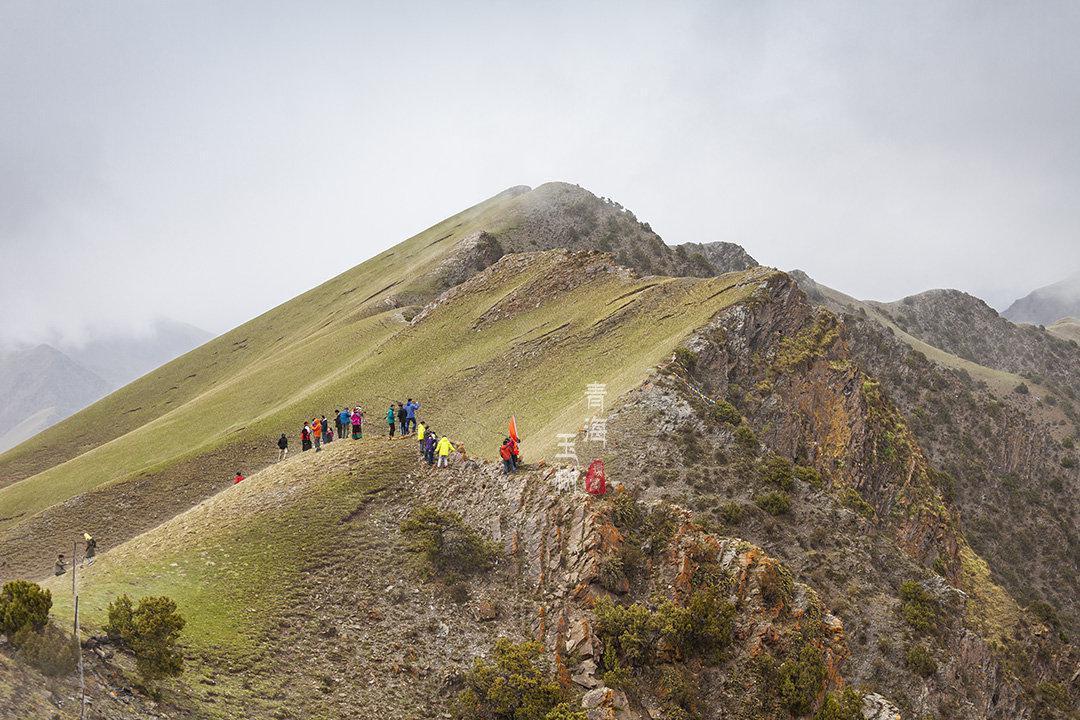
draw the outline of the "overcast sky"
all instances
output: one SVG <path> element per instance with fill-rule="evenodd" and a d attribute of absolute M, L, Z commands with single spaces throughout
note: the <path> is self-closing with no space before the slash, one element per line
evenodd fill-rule
<path fill-rule="evenodd" d="M 166 315 L 218 333 L 282 302 L 441 219 L 511 185 L 567 180 L 622 202 L 670 242 L 737 241 L 763 264 L 802 269 L 829 285 L 860 297 L 887 300 L 933 287 L 959 287 L 999 306 L 1080 268 L 1080 2 L 908 2 L 497 3 L 131 2 L 0 0 L 0 338 L 29 340 L 105 324 L 136 325 Z"/>

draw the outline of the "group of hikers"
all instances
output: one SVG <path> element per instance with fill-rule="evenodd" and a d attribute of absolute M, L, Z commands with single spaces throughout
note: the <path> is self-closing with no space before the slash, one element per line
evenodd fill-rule
<path fill-rule="evenodd" d="M 438 467 L 448 467 L 450 456 L 456 454 L 466 459 L 464 445 L 456 447 L 445 434 L 441 436 L 418 416 L 421 403 L 410 398 L 403 402 L 391 402 L 386 412 L 385 419 L 390 439 L 397 433 L 402 437 L 413 435 L 417 438 L 422 458 L 430 465 Z M 300 433 L 301 451 L 321 451 L 322 447 L 351 433 L 352 440 L 360 440 L 363 436 L 366 415 L 359 404 L 351 409 L 347 408 L 333 411 L 333 422 L 325 415 L 304 423 Z M 511 454 L 502 458 L 507 472 L 515 471 L 518 463 L 519 451 L 515 440 Z M 286 460 L 289 450 L 289 440 L 287 434 L 282 433 L 277 443 L 279 461 Z M 241 472 L 237 471 L 234 484 L 244 479 Z"/>

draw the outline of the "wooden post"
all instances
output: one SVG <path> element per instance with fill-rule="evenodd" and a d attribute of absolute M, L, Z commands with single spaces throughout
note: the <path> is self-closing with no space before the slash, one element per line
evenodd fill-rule
<path fill-rule="evenodd" d="M 78 661 L 80 696 L 80 720 L 85 720 L 86 699 L 84 675 L 84 667 L 81 644 L 79 617 L 79 600 L 76 575 L 78 566 L 78 541 L 74 541 L 73 545 L 72 560 L 72 589 L 74 600 L 74 640 L 78 656 Z"/>

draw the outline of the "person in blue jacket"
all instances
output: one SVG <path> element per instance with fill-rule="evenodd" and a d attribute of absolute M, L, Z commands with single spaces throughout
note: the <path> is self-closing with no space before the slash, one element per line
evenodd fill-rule
<path fill-rule="evenodd" d="M 406 423 L 404 435 L 410 432 L 415 432 L 417 428 L 416 413 L 420 406 L 420 403 L 413 401 L 412 398 L 408 398 L 405 405 L 406 415 Z"/>

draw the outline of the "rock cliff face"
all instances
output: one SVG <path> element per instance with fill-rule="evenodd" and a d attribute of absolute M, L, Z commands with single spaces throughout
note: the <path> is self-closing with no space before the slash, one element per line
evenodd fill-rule
<path fill-rule="evenodd" d="M 842 620 L 852 646 L 849 677 L 860 685 L 878 688 L 913 716 L 942 713 L 957 717 L 1030 717 L 1035 710 L 1034 689 L 1038 682 L 1067 679 L 1073 651 L 1050 636 L 1039 620 L 1024 613 L 1007 593 L 991 581 L 987 567 L 968 546 L 955 510 L 944 494 L 949 481 L 928 462 L 915 437 L 878 382 L 860 370 L 850 351 L 847 328 L 831 314 L 813 308 L 790 279 L 779 277 L 762 286 L 754 300 L 723 312 L 687 343 L 688 352 L 676 356 L 666 372 L 631 398 L 610 426 L 614 472 L 636 475 L 647 496 L 678 501 L 779 557 L 817 589 L 826 605 Z M 929 623 L 917 619 L 916 606 L 933 607 Z M 732 412 L 745 418 L 740 426 L 732 423 Z M 1017 671 L 1016 657 L 1023 657 L 1023 671 Z"/>
<path fill-rule="evenodd" d="M 1021 375 L 1056 389 L 1068 404 L 1075 401 L 1076 388 L 1080 387 L 1080 350 L 1074 345 L 1035 326 L 1016 325 L 1000 316 L 981 300 L 956 290 L 932 290 L 892 303 L 872 303 L 905 331 L 937 348 L 984 366 Z M 1072 389 L 1073 397 L 1066 395 Z"/>
<path fill-rule="evenodd" d="M 455 286 L 508 254 L 533 252 L 562 248 L 572 251 L 597 251 L 611 254 L 617 263 L 642 275 L 707 277 L 754 268 L 759 264 L 739 245 L 722 242 L 697 243 L 669 246 L 645 223 L 614 201 L 598 197 L 579 186 L 562 183 L 549 183 L 535 189 L 514 188 L 506 192 L 514 196 L 514 213 L 495 219 L 459 242 L 451 253 L 433 268 L 422 270 L 422 279 L 413 285 L 413 289 L 396 296 L 390 301 L 403 306 L 432 300 L 431 289 L 441 291 Z"/>

